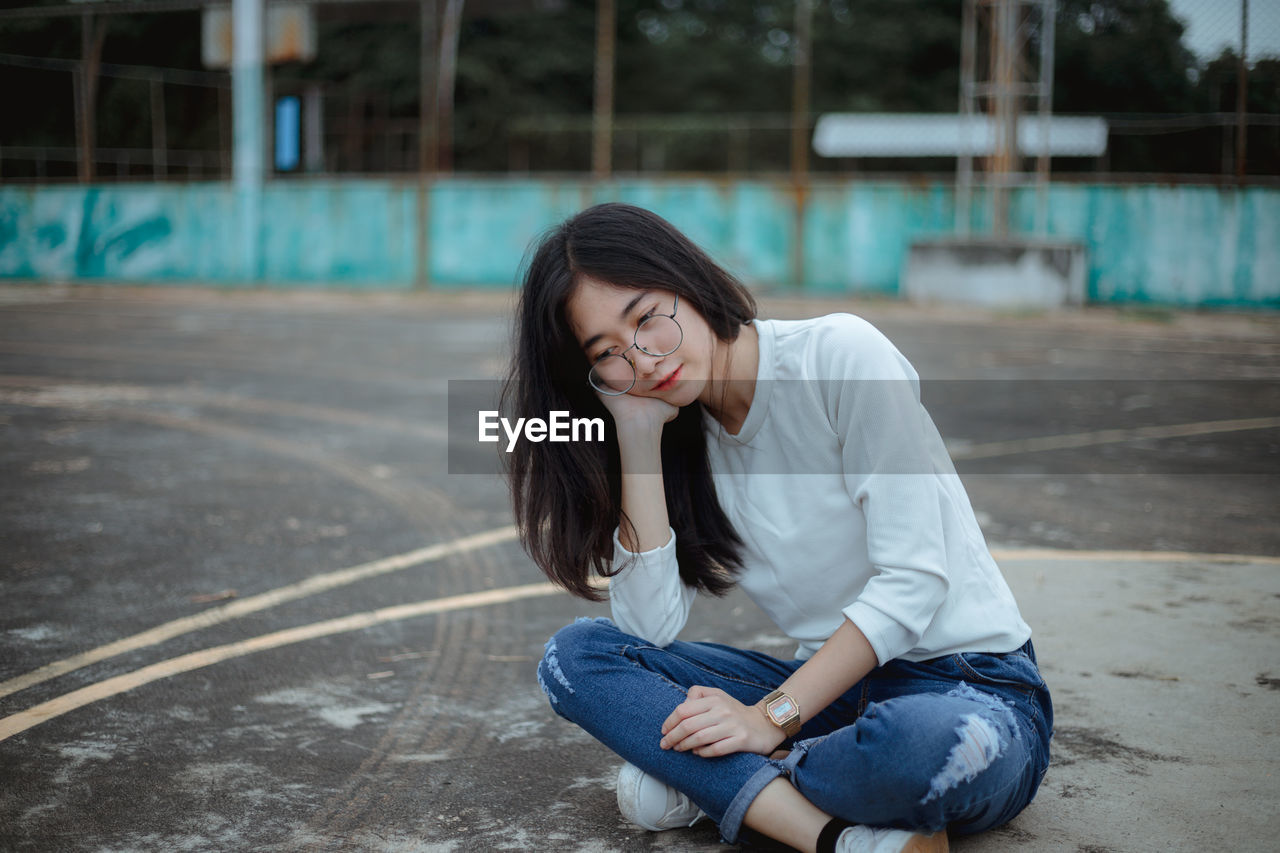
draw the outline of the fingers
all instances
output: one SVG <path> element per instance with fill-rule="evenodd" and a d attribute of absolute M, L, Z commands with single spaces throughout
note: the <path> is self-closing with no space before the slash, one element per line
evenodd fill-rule
<path fill-rule="evenodd" d="M 718 757 L 744 751 L 745 738 L 740 736 L 730 736 L 721 740 L 693 750 L 694 754 L 700 757 L 707 758 Z"/>
<path fill-rule="evenodd" d="M 677 706 L 663 723 L 661 728 L 662 734 L 666 735 L 686 718 L 705 712 L 715 705 L 715 700 L 728 696 L 724 692 L 715 688 L 704 687 L 696 685 L 688 689 L 686 701 Z"/>
<path fill-rule="evenodd" d="M 696 686 L 689 689 L 688 699 L 674 710 L 662 726 L 663 736 L 660 742 L 660 748 L 691 752 L 704 757 L 723 755 L 738 751 L 746 733 L 735 717 L 734 710 L 735 701 L 720 689 Z"/>
<path fill-rule="evenodd" d="M 660 747 L 665 748 L 678 747 L 685 739 L 706 728 L 721 722 L 720 718 L 712 714 L 711 710 L 708 710 L 685 718 L 665 733 L 660 742 Z"/>
<path fill-rule="evenodd" d="M 739 730 L 732 719 L 719 722 L 711 722 L 706 720 L 711 714 L 702 714 L 685 722 L 702 726 L 686 734 L 681 730 L 683 723 L 662 740 L 663 748 L 671 749 L 682 752 L 690 752 L 703 757 L 728 754 L 740 750 L 740 745 L 745 739 L 745 733 Z"/>
<path fill-rule="evenodd" d="M 745 739 L 742 734 L 729 731 L 724 726 L 715 726 L 701 731 L 691 736 L 677 748 L 677 751 L 684 751 L 691 752 L 700 757 L 712 757 L 730 754 L 741 750 L 741 745 Z"/>

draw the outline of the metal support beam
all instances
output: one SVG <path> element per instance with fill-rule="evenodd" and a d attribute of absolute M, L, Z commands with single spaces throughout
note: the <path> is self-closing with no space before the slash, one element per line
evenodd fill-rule
<path fill-rule="evenodd" d="M 1239 181 L 1243 182 L 1246 176 L 1247 154 L 1247 88 L 1248 74 L 1247 65 L 1249 0 L 1241 0 L 1241 26 L 1240 49 L 1237 74 L 1237 97 L 1236 110 L 1237 116 L 1236 139 L 1236 175 Z"/>
<path fill-rule="evenodd" d="M 614 0 L 597 0 L 596 25 L 596 50 L 594 80 L 592 147 L 592 174 L 597 181 L 607 179 L 612 171 L 614 92 L 616 27 L 616 5 Z"/>
<path fill-rule="evenodd" d="M 233 0 L 233 55 L 232 60 L 233 120 L 232 172 L 239 216 L 239 246 L 242 263 L 242 274 L 246 280 L 255 281 L 261 277 L 261 199 L 264 181 L 265 134 L 264 121 L 264 0 Z"/>
<path fill-rule="evenodd" d="M 1040 47 L 1040 78 L 1037 107 L 1040 124 L 1040 151 L 1037 159 L 1036 204 L 1035 232 L 1041 236 L 1048 236 L 1048 192 L 1051 161 L 1050 157 L 1051 147 L 1050 134 L 1052 114 L 1052 99 L 1054 82 L 1056 5 L 1056 0 L 1044 0 Z"/>
<path fill-rule="evenodd" d="M 418 177 L 416 197 L 415 248 L 415 288 L 424 289 L 429 285 L 429 233 L 431 180 L 438 167 L 439 159 L 438 141 L 439 89 L 436 83 L 439 67 L 439 40 L 438 36 L 439 6 L 438 0 L 419 0 L 419 70 Z"/>
<path fill-rule="evenodd" d="M 995 150 L 990 162 L 989 171 L 994 179 L 991 189 L 993 231 L 998 235 L 1006 235 L 1009 229 L 1010 192 L 1003 176 L 1017 170 L 1015 163 L 1018 157 L 1017 124 L 1020 106 L 1018 97 L 1010 90 L 1014 84 L 1014 77 L 1019 49 L 1017 42 L 1018 20 L 1021 10 L 1017 0 L 999 0 L 994 10 L 996 20 L 992 32 L 992 63 L 997 91 L 993 99 L 992 111 L 996 128 Z"/>
<path fill-rule="evenodd" d="M 791 133 L 791 174 L 794 203 L 794 232 L 792 266 L 792 279 L 797 288 L 803 287 L 805 277 L 804 236 L 807 207 L 810 133 L 811 63 L 813 2 L 809 0 L 797 0 L 795 9 Z"/>
<path fill-rule="evenodd" d="M 453 172 L 454 152 L 454 103 L 457 59 L 464 0 L 446 0 L 440 31 L 439 60 L 437 83 L 437 137 L 438 161 L 436 167 L 440 172 L 449 173 Z"/>
<path fill-rule="evenodd" d="M 962 7 L 960 89 L 959 104 L 961 135 L 956 177 L 956 231 L 962 235 L 970 233 L 974 186 L 985 189 L 991 231 L 999 235 L 1008 235 L 1012 225 L 1010 217 L 1011 194 L 1015 188 L 1035 186 L 1035 231 L 1043 236 L 1048 230 L 1048 188 L 1053 150 L 1050 134 L 1055 127 L 1052 106 L 1056 0 L 964 0 Z M 994 128 L 992 152 L 975 169 L 972 133 L 985 126 L 975 118 L 985 112 Z M 1038 59 L 1031 61 L 1026 47 L 1033 34 L 1039 39 Z M 1023 161 L 1035 157 L 1034 171 Z M 1037 135 L 1039 140 L 1029 149 L 1027 141 Z M 1028 122 L 1019 118 L 1026 111 Z"/>
<path fill-rule="evenodd" d="M 162 78 L 157 77 L 152 79 L 149 85 L 150 99 L 150 115 L 152 123 L 153 176 L 159 179 L 164 179 L 167 175 L 167 142 L 166 121 L 164 103 L 164 86 Z"/>
<path fill-rule="evenodd" d="M 420 172 L 434 171 L 437 163 L 437 138 L 438 90 L 433 84 L 438 64 L 437 47 L 438 0 L 419 0 L 419 133 L 418 166 Z"/>
<path fill-rule="evenodd" d="M 96 115 L 96 103 L 101 55 L 108 21 L 104 18 L 95 18 L 92 12 L 85 11 L 82 16 L 82 54 L 75 80 L 79 158 L 79 178 L 81 182 L 91 182 L 95 177 Z"/>
<path fill-rule="evenodd" d="M 309 84 L 305 89 L 303 105 L 304 145 L 305 169 L 308 173 L 319 173 L 325 171 L 324 128 L 324 98 L 321 86 L 317 84 Z"/>
<path fill-rule="evenodd" d="M 811 78 L 811 42 L 813 5 L 812 0 L 796 0 L 795 39 L 793 58 L 791 161 L 793 181 L 799 183 L 806 178 L 808 170 L 809 133 Z"/>
<path fill-rule="evenodd" d="M 962 133 L 968 134 L 973 125 L 976 49 L 976 11 L 972 0 L 966 0 L 962 7 L 961 58 L 959 104 Z M 971 230 L 970 210 L 972 203 L 973 170 L 972 141 L 966 135 L 961 141 L 961 152 L 957 164 L 957 179 L 955 220 L 957 233 L 966 236 Z"/>

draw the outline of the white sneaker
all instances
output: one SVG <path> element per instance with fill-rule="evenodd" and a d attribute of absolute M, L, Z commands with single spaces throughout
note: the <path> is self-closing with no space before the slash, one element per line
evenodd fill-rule
<path fill-rule="evenodd" d="M 625 763 L 619 773 L 617 783 L 617 799 L 619 808 L 623 816 L 633 823 L 647 830 L 658 831 L 691 826 L 706 815 L 682 793 L 652 777 L 629 763 Z"/>
<path fill-rule="evenodd" d="M 945 830 L 928 835 L 906 830 L 855 825 L 844 830 L 838 838 L 835 846 L 837 853 L 946 853 L 948 849 L 948 840 Z"/>

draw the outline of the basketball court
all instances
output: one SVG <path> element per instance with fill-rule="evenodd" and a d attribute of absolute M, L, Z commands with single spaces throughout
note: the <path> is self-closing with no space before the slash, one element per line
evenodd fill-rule
<path fill-rule="evenodd" d="M 0 460 L 4 555 L 0 599 L 0 848 L 44 850 L 723 850 L 713 826 L 652 835 L 619 818 L 611 789 L 620 760 L 550 711 L 533 674 L 547 636 L 574 617 L 608 613 L 551 588 L 518 546 L 503 482 L 489 475 L 448 473 L 447 381 L 499 377 L 511 329 L 506 294 L 447 293 L 366 295 L 186 289 L 40 287 L 0 291 Z M 1029 622 L 1058 711 L 1053 764 L 1035 803 L 1011 825 L 977 839 L 953 839 L 954 849 L 999 851 L 1264 849 L 1280 828 L 1274 807 L 1280 661 L 1280 317 L 1093 310 L 1064 314 L 921 310 L 897 303 L 764 298 L 763 316 L 800 317 L 846 309 L 874 321 L 918 367 L 929 406 L 966 482 L 978 516 Z M 789 657 L 793 648 L 742 594 L 698 602 L 683 638 L 720 640 Z"/>

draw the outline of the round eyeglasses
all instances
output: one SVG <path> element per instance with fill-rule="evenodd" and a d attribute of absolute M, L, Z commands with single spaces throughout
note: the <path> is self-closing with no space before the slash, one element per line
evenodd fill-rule
<path fill-rule="evenodd" d="M 672 354 L 683 341 L 683 331 L 675 317 L 678 306 L 677 294 L 671 315 L 659 314 L 649 314 L 638 324 L 632 346 L 621 352 L 604 355 L 593 364 L 589 372 L 589 382 L 596 391 L 607 396 L 619 396 L 627 393 L 635 386 L 637 379 L 634 364 L 626 355 L 633 347 L 650 356 L 660 357 Z"/>

